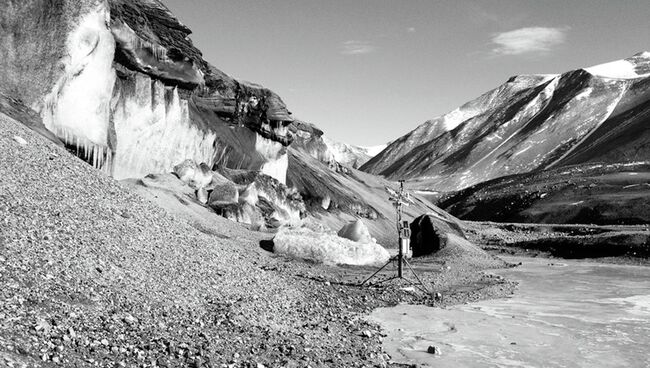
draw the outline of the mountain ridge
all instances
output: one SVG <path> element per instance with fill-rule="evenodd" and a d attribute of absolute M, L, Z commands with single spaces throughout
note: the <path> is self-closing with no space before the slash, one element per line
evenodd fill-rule
<path fill-rule="evenodd" d="M 626 126 L 644 132 L 650 94 L 647 87 L 650 79 L 650 53 L 643 52 L 626 59 L 589 68 L 578 69 L 558 75 L 528 75 L 511 77 L 502 85 L 465 104 L 449 113 L 428 121 L 395 141 L 361 168 L 368 172 L 383 175 L 390 179 L 408 179 L 415 188 L 439 191 L 455 191 L 494 178 L 596 159 L 596 151 L 603 151 L 603 145 L 617 138 L 606 132 L 614 127 L 619 141 L 625 136 Z M 628 151 L 637 151 L 637 157 L 645 152 L 647 139 L 643 138 L 616 156 L 620 157 L 635 156 Z M 603 77 L 604 71 L 611 71 L 611 65 L 625 65 L 624 78 Z M 453 120 L 449 130 L 444 125 Z M 603 137 L 611 137 L 606 143 Z"/>

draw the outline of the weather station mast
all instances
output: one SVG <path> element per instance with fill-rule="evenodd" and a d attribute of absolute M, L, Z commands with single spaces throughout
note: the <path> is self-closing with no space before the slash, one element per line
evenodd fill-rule
<path fill-rule="evenodd" d="M 389 199 L 393 204 L 396 210 L 396 225 L 398 236 L 398 252 L 396 256 L 391 257 L 389 261 L 361 283 L 360 285 L 376 286 L 394 280 L 403 280 L 427 293 L 431 293 L 418 276 L 414 270 L 408 259 L 412 258 L 412 252 L 410 242 L 411 231 L 409 226 L 409 222 L 403 220 L 403 207 L 414 203 L 409 194 L 404 188 L 404 180 L 400 180 L 398 192 L 389 187 L 384 187 L 389 195 Z M 369 282 L 388 266 L 395 263 L 397 264 L 397 275 L 392 276 L 381 280 L 375 283 Z M 404 265 L 408 268 L 417 281 L 417 283 L 412 281 L 404 276 Z"/>

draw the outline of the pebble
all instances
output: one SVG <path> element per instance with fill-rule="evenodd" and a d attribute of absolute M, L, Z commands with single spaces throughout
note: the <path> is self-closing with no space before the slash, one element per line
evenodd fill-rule
<path fill-rule="evenodd" d="M 23 138 L 19 136 L 15 136 L 13 137 L 14 141 L 15 141 L 21 145 L 26 145 L 27 143 L 27 141 Z"/>

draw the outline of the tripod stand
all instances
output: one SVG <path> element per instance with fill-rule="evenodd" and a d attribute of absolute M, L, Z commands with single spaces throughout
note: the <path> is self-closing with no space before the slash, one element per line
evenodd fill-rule
<path fill-rule="evenodd" d="M 403 179 L 400 183 L 399 193 L 389 188 L 385 188 L 391 195 L 390 199 L 395 205 L 397 213 L 397 220 L 398 242 L 399 245 L 398 254 L 390 259 L 389 261 L 361 283 L 360 287 L 367 283 L 393 262 L 397 262 L 397 275 L 380 281 L 374 284 L 368 286 L 377 285 L 394 280 L 403 280 L 418 288 L 426 293 L 431 293 L 418 276 L 409 262 L 410 255 L 410 229 L 407 221 L 402 221 L 402 205 L 408 205 L 411 201 L 408 194 L 404 190 L 404 182 Z M 404 264 L 409 269 L 417 281 L 417 284 L 404 276 Z"/>

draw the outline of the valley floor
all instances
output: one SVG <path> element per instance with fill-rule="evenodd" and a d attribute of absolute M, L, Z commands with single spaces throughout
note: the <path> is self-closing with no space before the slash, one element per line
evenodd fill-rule
<path fill-rule="evenodd" d="M 539 256 L 572 259 L 589 259 L 596 262 L 650 265 L 650 225 L 613 225 L 567 224 L 535 224 L 482 222 L 464 221 L 466 227 L 465 231 L 468 238 L 477 244 L 481 244 L 483 248 L 493 254 L 514 255 L 533 257 Z"/>
<path fill-rule="evenodd" d="M 0 366 L 18 367 L 63 366 L 181 366 L 204 367 L 237 366 L 387 366 L 391 360 L 381 349 L 382 336 L 377 327 L 361 317 L 375 308 L 403 302 L 432 304 L 434 300 L 398 287 L 366 288 L 355 285 L 374 269 L 356 269 L 318 265 L 277 256 L 259 246 L 272 235 L 252 232 L 223 218 L 199 223 L 171 214 L 5 116 L 0 115 Z M 421 275 L 446 293 L 445 304 L 510 294 L 515 285 L 460 267 L 440 265 L 425 266 Z"/>
<path fill-rule="evenodd" d="M 0 366 L 18 367 L 63 366 L 169 366 L 213 367 L 230 366 L 254 367 L 269 366 L 383 366 L 394 365 L 381 346 L 384 334 L 364 317 L 376 308 L 404 302 L 413 304 L 448 305 L 510 295 L 517 285 L 481 270 L 482 261 L 453 256 L 412 261 L 415 269 L 432 292 L 441 292 L 444 299 L 434 299 L 398 281 L 379 287 L 361 287 L 357 285 L 376 269 L 367 267 L 338 267 L 288 259 L 265 250 L 272 235 L 250 231 L 238 224 L 216 217 L 209 221 L 194 221 L 196 213 L 176 213 L 162 208 L 101 173 L 7 117 L 0 115 Z M 506 239 L 509 233 L 501 226 L 471 223 L 469 232 L 478 242 L 509 249 L 488 239 Z M 380 279 L 395 274 L 390 267 L 379 275 Z"/>

